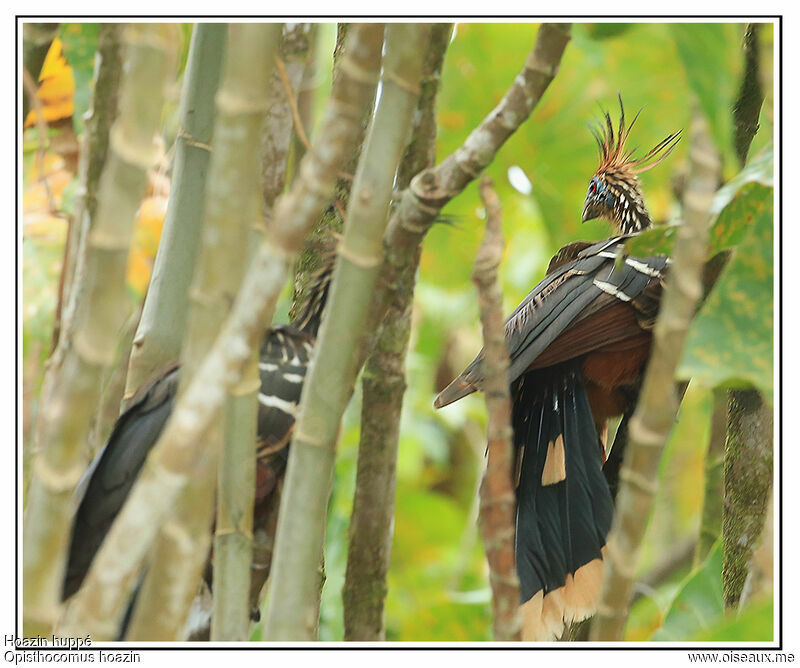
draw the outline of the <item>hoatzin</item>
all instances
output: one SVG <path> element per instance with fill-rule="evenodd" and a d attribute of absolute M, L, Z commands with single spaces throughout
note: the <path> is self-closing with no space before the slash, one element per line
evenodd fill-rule
<path fill-rule="evenodd" d="M 117 420 L 107 442 L 90 466 L 76 490 L 77 508 L 72 529 L 67 566 L 61 598 L 66 600 L 80 588 L 95 556 L 130 492 L 149 452 L 155 444 L 172 411 L 179 382 L 180 368 L 174 365 L 155 380 L 139 389 L 128 408 Z M 325 250 L 320 269 L 314 274 L 306 290 L 306 296 L 291 325 L 272 326 L 267 332 L 261 348 L 259 365 L 261 384 L 259 395 L 257 461 L 254 523 L 267 510 L 263 507 L 273 502 L 272 493 L 284 471 L 288 456 L 288 449 L 302 387 L 328 293 L 335 254 Z"/>
<path fill-rule="evenodd" d="M 625 421 L 635 407 L 640 381 L 650 351 L 651 338 L 669 258 L 663 257 L 626 258 L 623 240 L 651 226 L 637 174 L 660 163 L 675 148 L 681 133 L 672 133 L 639 159 L 625 145 L 634 122 L 627 126 L 620 97 L 620 120 L 616 135 L 609 113 L 594 135 L 600 149 L 600 163 L 589 183 L 581 222 L 603 217 L 611 222 L 619 235 L 601 242 L 574 242 L 561 249 L 551 261 L 546 275 L 506 320 L 505 333 L 510 360 L 509 372 L 515 452 L 516 515 L 515 556 L 521 591 L 523 640 L 548 640 L 559 636 L 566 625 L 589 617 L 597 607 L 602 583 L 604 546 L 612 522 L 613 496 L 603 470 L 606 459 L 607 420 L 621 415 Z M 482 353 L 435 398 L 438 409 L 482 388 Z M 623 453 L 612 447 L 606 468 L 619 467 Z"/>

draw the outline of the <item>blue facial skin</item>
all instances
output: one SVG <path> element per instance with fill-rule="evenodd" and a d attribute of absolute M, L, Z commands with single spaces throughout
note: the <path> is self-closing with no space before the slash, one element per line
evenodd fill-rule
<path fill-rule="evenodd" d="M 582 218 L 583 222 L 605 215 L 609 215 L 613 211 L 616 204 L 616 198 L 599 177 L 596 176 L 591 179 L 586 198 Z"/>
<path fill-rule="evenodd" d="M 594 195 L 597 205 L 606 207 L 612 211 L 616 203 L 616 199 L 612 193 L 598 177 L 593 177 L 589 186 L 589 194 Z M 594 193 L 592 191 L 593 184 L 595 188 Z"/>

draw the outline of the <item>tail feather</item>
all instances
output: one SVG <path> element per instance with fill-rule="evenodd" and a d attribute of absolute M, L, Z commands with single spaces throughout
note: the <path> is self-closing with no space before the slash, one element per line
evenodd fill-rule
<path fill-rule="evenodd" d="M 516 448 L 523 449 L 517 490 L 516 559 L 520 579 L 524 638 L 530 640 L 549 640 L 561 635 L 565 624 L 581 620 L 592 614 L 598 602 L 602 580 L 602 558 L 606 537 L 610 528 L 613 504 L 603 473 L 597 435 L 578 361 L 528 373 L 515 382 L 513 417 Z"/>

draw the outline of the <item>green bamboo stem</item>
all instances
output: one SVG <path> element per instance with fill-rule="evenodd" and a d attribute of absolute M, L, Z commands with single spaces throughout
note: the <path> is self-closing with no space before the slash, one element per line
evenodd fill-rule
<path fill-rule="evenodd" d="M 117 336 L 128 314 L 125 273 L 134 217 L 145 189 L 147 171 L 155 157 L 154 136 L 159 127 L 167 65 L 166 42 L 155 26 L 136 24 L 126 29 L 128 67 L 121 91 L 119 115 L 112 128 L 109 155 L 99 183 L 97 211 L 86 236 L 85 264 L 75 289 L 77 301 L 73 331 L 55 353 L 43 388 L 37 432 L 40 450 L 35 462 L 24 526 L 24 634 L 48 633 L 57 619 L 65 552 L 69 532 L 70 496 L 83 471 L 91 421 L 98 404 L 102 373 L 113 362 Z"/>
<path fill-rule="evenodd" d="M 253 509 L 256 480 L 255 460 L 258 405 L 257 397 L 260 386 L 257 349 L 239 384 L 231 390 L 227 403 L 225 419 L 225 444 L 218 474 L 218 500 L 214 540 L 213 605 L 210 634 L 211 640 L 243 641 L 248 639 L 250 623 L 250 572 L 253 550 Z"/>
<path fill-rule="evenodd" d="M 328 312 L 323 322 L 317 344 L 316 356 L 304 386 L 287 469 L 283 501 L 279 517 L 265 636 L 271 640 L 314 640 L 319 595 L 315 573 L 319 561 L 335 453 L 336 439 L 342 414 L 351 396 L 359 365 L 360 348 L 371 297 L 382 259 L 382 241 L 394 176 L 404 147 L 412 114 L 417 102 L 422 63 L 430 28 L 422 24 L 390 24 L 387 29 L 382 95 L 369 129 L 353 187 L 343 239 L 339 246 Z"/>
<path fill-rule="evenodd" d="M 206 175 L 210 158 L 215 114 L 214 100 L 219 81 L 227 28 L 223 24 L 201 23 L 194 27 L 183 84 L 173 174 L 163 230 L 140 322 L 135 337 L 129 364 L 124 397 L 126 402 L 140 386 L 161 369 L 178 360 L 186 329 L 189 285 L 193 275 L 198 253 L 204 214 Z"/>
<path fill-rule="evenodd" d="M 254 347 L 259 345 L 287 276 L 287 272 L 307 233 L 327 204 L 335 178 L 335 170 L 356 136 L 362 108 L 374 97 L 382 40 L 382 26 L 361 23 L 353 32 L 348 57 L 348 74 L 333 91 L 315 149 L 304 158 L 300 174 L 289 193 L 279 201 L 274 219 L 245 277 L 231 313 L 213 347 L 177 402 L 173 414 L 129 498 L 98 553 L 82 588 L 74 598 L 72 620 L 65 630 L 74 636 L 91 630 L 96 638 L 108 638 L 115 632 L 124 606 L 128 599 L 141 564 L 168 512 L 191 476 L 205 435 L 214 423 L 226 397 L 226 390 L 238 381 Z"/>
<path fill-rule="evenodd" d="M 400 420 L 405 387 L 405 360 L 410 337 L 413 290 L 400 289 L 391 303 L 374 349 L 366 362 L 362 379 L 363 396 L 355 494 L 350 522 L 347 565 L 343 592 L 345 640 L 369 641 L 385 639 L 384 603 L 388 589 L 386 580 L 390 561 Z M 420 94 L 411 135 L 398 171 L 395 189 L 405 189 L 416 173 L 435 164 L 436 100 L 444 57 L 452 31 L 452 24 L 434 24 L 426 51 Z M 415 263 L 404 276 L 415 276 L 419 261 L 418 253 Z"/>
<path fill-rule="evenodd" d="M 280 36 L 281 24 L 233 24 L 228 27 L 226 66 L 217 96 L 214 153 L 210 164 L 201 255 L 190 293 L 191 306 L 186 344 L 182 356 L 182 372 L 179 396 L 191 381 L 217 337 L 244 275 L 250 253 L 251 226 L 261 219 L 261 195 L 259 138 L 269 102 L 269 84 Z M 251 373 L 243 380 L 250 395 L 252 419 L 250 424 L 231 424 L 210 432 L 203 442 L 189 482 L 177 499 L 156 544 L 155 551 L 160 557 L 149 569 L 129 634 L 132 640 L 176 639 L 182 630 L 208 555 L 214 503 L 213 494 L 218 462 L 226 434 L 241 427 L 244 453 L 233 457 L 225 451 L 224 461 L 231 459 L 254 479 L 255 419 L 255 390 L 259 384 L 256 372 L 255 389 Z M 254 484 L 233 491 L 247 497 L 251 507 Z M 246 575 L 249 566 L 249 554 L 245 554 L 246 564 L 243 570 Z M 217 520 L 227 527 L 229 518 L 222 517 Z M 225 508 L 231 508 L 230 499 L 225 499 Z M 247 612 L 246 595 L 241 607 Z M 233 390 L 242 395 L 241 384 Z"/>
<path fill-rule="evenodd" d="M 340 235 L 344 224 L 343 213 L 348 207 L 354 174 L 359 163 L 366 134 L 373 112 L 373 103 L 363 109 L 357 138 L 352 145 L 351 149 L 337 168 L 337 176 L 332 201 L 315 225 L 296 264 L 293 297 L 289 315 L 291 320 L 296 317 L 298 308 L 306 301 L 309 282 L 319 266 L 319 250 L 326 246 L 332 235 Z M 347 36 L 352 26 L 350 23 L 338 23 L 336 39 L 333 55 L 332 79 L 335 84 L 341 75 L 341 67 Z"/>
<path fill-rule="evenodd" d="M 679 231 L 653 338 L 653 349 L 644 378 L 638 404 L 629 425 L 628 443 L 622 467 L 614 521 L 606 546 L 604 582 L 601 601 L 591 626 L 590 640 L 620 640 L 626 623 L 642 541 L 657 483 L 658 468 L 664 446 L 674 425 L 679 402 L 678 393 L 664 390 L 675 386 L 675 371 L 681 356 L 688 329 L 703 293 L 702 277 L 708 240 L 710 206 L 716 190 L 719 158 L 709 136 L 705 120 L 697 111 L 691 127 L 690 167 L 687 189 L 684 196 L 684 221 Z"/>
<path fill-rule="evenodd" d="M 557 74 L 563 53 L 570 39 L 571 24 L 542 23 L 538 31 L 535 44 L 522 69 L 504 96 L 465 140 L 462 145 L 436 166 L 417 174 L 403 194 L 388 223 L 385 241 L 385 256 L 372 304 L 369 331 L 377 329 L 391 301 L 399 290 L 413 290 L 414 278 L 403 276 L 413 264 L 419 246 L 443 207 L 455 197 L 489 165 L 504 143 L 528 118 Z"/>

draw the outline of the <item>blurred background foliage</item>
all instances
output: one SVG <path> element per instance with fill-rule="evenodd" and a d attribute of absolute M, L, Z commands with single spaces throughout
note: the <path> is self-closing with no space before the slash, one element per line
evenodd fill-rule
<path fill-rule="evenodd" d="M 644 106 L 630 140 L 644 152 L 672 131 L 688 127 L 693 94 L 706 114 L 723 158 L 723 181 L 740 172 L 733 148 L 731 110 L 741 77 L 743 24 L 576 23 L 559 72 L 531 119 L 508 141 L 488 170 L 502 203 L 506 250 L 501 270 L 506 311 L 510 311 L 542 276 L 554 251 L 573 239 L 602 239 L 609 234 L 605 222 L 579 223 L 587 183 L 596 166 L 596 146 L 586 124 L 607 108 L 616 117 L 620 92 L 630 118 Z M 477 490 L 485 449 L 485 408 L 478 394 L 435 413 L 431 404 L 435 393 L 470 361 L 481 346 L 477 304 L 469 275 L 483 231 L 481 203 L 474 183 L 445 209 L 449 223 L 436 225 L 425 242 L 416 297 L 399 452 L 394 540 L 386 612 L 386 635 L 389 640 L 487 640 L 491 638 L 490 594 L 484 557 L 477 531 Z M 94 24 L 63 24 L 42 71 L 41 106 L 47 126 L 44 150 L 35 108 L 26 122 L 23 146 L 23 191 L 22 288 L 24 442 L 28 445 L 45 361 L 49 355 L 67 221 L 74 208 L 78 143 L 88 105 L 97 31 Z M 628 640 L 679 639 L 772 640 L 772 598 L 754 600 L 738 619 L 723 617 L 718 549 L 695 571 L 691 570 L 703 494 L 703 470 L 712 402 L 710 383 L 690 385 L 660 468 L 660 482 L 639 568 L 642 580 L 626 633 Z M 454 151 L 506 91 L 533 45 L 537 24 L 458 23 L 445 61 L 438 110 L 438 159 Z M 343 637 L 341 596 L 355 474 L 360 384 L 345 418 L 330 505 L 320 639 L 339 640 Z M 138 216 L 128 271 L 131 312 L 141 300 L 147 285 L 168 199 L 171 149 L 176 131 L 180 76 L 170 89 L 163 119 L 163 153 Z M 683 141 L 665 163 L 641 177 L 653 220 L 667 223 L 679 213 L 674 192 L 684 172 L 687 142 Z M 763 84 L 766 96 L 750 157 L 770 147 L 773 133 L 773 25 L 765 24 L 761 31 Z M 318 30 L 316 97 L 321 102 L 328 94 L 335 26 L 327 23 Z M 772 234 L 771 190 L 758 193 L 757 229 L 762 240 Z M 763 301 L 770 319 L 759 324 L 771 331 L 771 264 L 762 270 L 761 294 L 744 295 L 744 303 Z M 177 31 L 182 72 L 192 28 L 187 24 Z M 672 557 L 673 569 L 657 582 L 648 577 Z M 757 372 L 772 379 L 771 348 L 761 357 L 771 363 Z M 288 289 L 276 320 L 286 320 Z"/>

